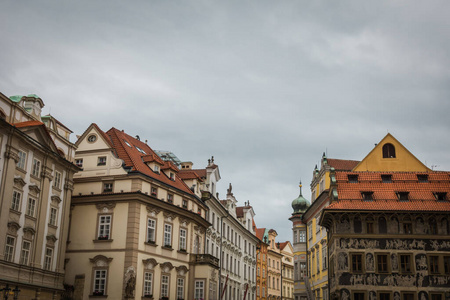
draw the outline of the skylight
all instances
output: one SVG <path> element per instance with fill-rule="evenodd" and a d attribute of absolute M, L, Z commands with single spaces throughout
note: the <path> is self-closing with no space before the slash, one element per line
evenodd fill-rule
<path fill-rule="evenodd" d="M 124 140 L 125 144 L 131 148 L 132 147 L 128 142 Z"/>
<path fill-rule="evenodd" d="M 140 152 L 144 154 L 147 154 L 145 151 L 140 148 L 136 146 L 134 147 Z"/>

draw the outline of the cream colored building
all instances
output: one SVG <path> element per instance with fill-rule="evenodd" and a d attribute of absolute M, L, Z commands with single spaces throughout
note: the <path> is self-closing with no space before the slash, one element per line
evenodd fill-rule
<path fill-rule="evenodd" d="M 94 296 L 106 296 L 111 299 L 216 299 L 215 295 L 218 283 L 218 258 L 204 252 L 206 231 L 210 224 L 207 219 L 207 206 L 178 176 L 179 168 L 171 162 L 164 161 L 145 143 L 141 141 L 138 136 L 134 137 L 114 128 L 104 133 L 97 125 L 92 124 L 77 141 L 78 150 L 75 157 L 75 163 L 84 170 L 76 174 L 74 195 L 72 199 L 71 222 L 66 259 L 66 282 L 74 286 L 74 299 L 88 299 Z"/>
<path fill-rule="evenodd" d="M 72 162 L 76 148 L 69 140 L 71 131 L 52 116 L 41 116 L 44 101 L 35 95 L 7 97 L 0 93 L 0 178 L 0 285 L 3 289 L 7 283 L 10 290 L 10 297 L 13 298 L 14 290 L 21 290 L 17 299 L 57 299 L 63 290 L 64 274 L 64 264 L 68 226 L 68 216 L 70 212 L 70 200 L 73 188 L 73 175 L 78 169 Z"/>

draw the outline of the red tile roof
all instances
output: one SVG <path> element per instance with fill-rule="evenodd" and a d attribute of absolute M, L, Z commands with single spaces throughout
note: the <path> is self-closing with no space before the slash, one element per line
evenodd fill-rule
<path fill-rule="evenodd" d="M 32 121 L 27 121 L 13 124 L 15 127 L 20 128 L 36 126 L 44 125 L 45 124 L 39 121 L 34 121 L 34 120 Z"/>
<path fill-rule="evenodd" d="M 184 180 L 191 179 L 198 179 L 199 181 L 203 181 L 200 177 L 195 171 L 191 170 L 183 170 L 183 169 L 179 171 L 177 175 L 182 179 Z"/>
<path fill-rule="evenodd" d="M 161 165 L 161 170 L 171 169 L 172 170 L 175 172 L 177 172 L 180 170 L 170 161 L 164 161 L 162 167 Z"/>
<path fill-rule="evenodd" d="M 172 180 L 166 176 L 163 172 L 157 173 L 153 172 L 144 161 L 142 157 L 150 155 L 156 158 L 157 154 L 146 144 L 123 132 L 112 127 L 106 134 L 110 139 L 113 146 L 119 158 L 122 159 L 127 167 L 131 167 L 133 171 L 137 171 L 187 193 L 194 194 L 185 183 L 175 174 L 174 180 Z M 136 147 L 140 148 L 145 154 L 140 152 Z M 131 147 L 124 143 L 125 141 L 129 143 Z"/>
<path fill-rule="evenodd" d="M 244 207 L 236 207 L 236 214 L 237 218 L 241 218 L 244 217 Z"/>
<path fill-rule="evenodd" d="M 262 242 L 266 228 L 256 228 L 256 234 L 257 238 L 261 240 Z"/>
<path fill-rule="evenodd" d="M 207 175 L 206 169 L 192 169 L 191 171 L 195 172 L 198 176 L 202 178 L 206 178 L 206 173 Z"/>
<path fill-rule="evenodd" d="M 288 242 L 287 241 L 285 242 L 281 242 L 279 243 L 280 245 L 279 249 L 282 250 L 287 246 Z"/>
<path fill-rule="evenodd" d="M 349 160 L 337 159 L 328 158 L 327 160 L 328 164 L 329 165 L 335 169 L 335 170 L 350 171 L 360 163 L 360 161 Z"/>
<path fill-rule="evenodd" d="M 450 179 L 450 172 L 429 172 L 425 173 L 409 172 L 336 172 L 338 198 L 339 200 L 330 204 L 326 209 L 347 210 L 380 210 L 437 211 L 450 211 Z M 447 201 L 437 201 L 434 193 L 441 192 L 447 193 Z M 362 199 L 362 192 L 373 192 L 373 200 L 367 201 Z M 388 183 L 382 182 L 381 176 L 385 174 L 392 174 L 392 182 Z M 408 200 L 400 201 L 397 194 L 399 192 L 408 192 Z M 417 174 L 424 174 L 428 175 L 428 182 L 419 182 Z M 348 181 L 348 175 L 358 175 L 358 183 L 352 183 Z"/>

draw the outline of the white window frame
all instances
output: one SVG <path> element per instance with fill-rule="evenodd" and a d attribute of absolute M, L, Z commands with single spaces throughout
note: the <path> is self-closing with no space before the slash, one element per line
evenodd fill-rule
<path fill-rule="evenodd" d="M 43 266 L 45 270 L 51 270 L 52 268 L 52 267 L 53 249 L 49 247 L 46 247 L 44 259 L 44 266 Z"/>
<path fill-rule="evenodd" d="M 18 211 L 20 210 L 20 205 L 21 201 L 22 193 L 14 190 L 11 204 L 11 209 Z"/>
<path fill-rule="evenodd" d="M 97 269 L 99 270 L 94 270 L 93 287 L 93 294 L 97 292 L 102 293 L 102 295 L 106 295 L 106 291 L 107 275 L 107 270 L 105 269 Z"/>
<path fill-rule="evenodd" d="M 50 211 L 49 224 L 55 226 L 57 226 L 58 214 L 58 209 L 53 207 L 50 207 Z"/>
<path fill-rule="evenodd" d="M 8 235 L 6 237 L 5 249 L 4 260 L 7 261 L 12 262 L 14 259 L 16 238 L 12 236 Z"/>
<path fill-rule="evenodd" d="M 302 243 L 302 242 L 305 243 L 306 241 L 306 231 L 304 230 L 300 230 L 299 233 L 299 242 Z"/>
<path fill-rule="evenodd" d="M 61 185 L 61 173 L 57 171 L 55 171 L 54 184 L 53 186 L 58 189 L 60 189 Z"/>
<path fill-rule="evenodd" d="M 19 160 L 16 165 L 19 169 L 20 168 L 24 170 L 25 169 L 27 153 L 25 151 L 19 150 L 18 152 Z"/>
<path fill-rule="evenodd" d="M 183 228 L 181 228 L 180 231 L 180 237 L 179 244 L 180 250 L 182 250 L 186 251 L 187 249 L 187 230 Z"/>
<path fill-rule="evenodd" d="M 29 260 L 31 248 L 31 241 L 25 240 L 23 240 L 22 245 L 22 247 L 20 259 L 20 264 L 27 265 L 29 264 Z"/>
<path fill-rule="evenodd" d="M 177 299 L 184 299 L 184 281 L 185 281 L 183 277 L 178 277 L 177 280 Z"/>
<path fill-rule="evenodd" d="M 75 165 L 79 167 L 80 168 L 84 167 L 83 166 L 83 158 L 80 158 L 75 160 Z"/>
<path fill-rule="evenodd" d="M 103 183 L 103 191 L 104 193 L 109 192 L 113 192 L 113 183 L 111 182 L 105 182 L 107 183 Z"/>
<path fill-rule="evenodd" d="M 170 276 L 166 274 L 162 274 L 161 277 L 161 297 L 169 297 L 169 292 L 170 280 Z"/>
<path fill-rule="evenodd" d="M 194 294 L 194 298 L 195 300 L 199 300 L 204 299 L 204 280 L 195 280 L 195 283 L 194 288 L 195 286 Z"/>
<path fill-rule="evenodd" d="M 37 200 L 35 198 L 29 197 L 28 200 L 26 214 L 27 215 L 31 217 L 35 217 L 36 209 Z"/>
<path fill-rule="evenodd" d="M 34 176 L 39 178 L 40 177 L 41 169 L 41 161 L 35 158 L 33 158 L 32 174 Z"/>
<path fill-rule="evenodd" d="M 148 217 L 147 226 L 147 242 L 150 243 L 155 243 L 156 239 L 156 220 L 149 218 Z"/>
<path fill-rule="evenodd" d="M 111 229 L 112 219 L 112 215 L 99 215 L 98 228 L 98 233 L 97 237 L 99 240 L 101 236 L 104 240 L 104 237 L 107 237 L 106 241 L 107 240 L 111 239 Z"/>
<path fill-rule="evenodd" d="M 165 223 L 167 224 L 164 224 L 164 242 L 163 246 L 166 247 L 172 247 L 172 226 L 173 225 Z"/>
<path fill-rule="evenodd" d="M 152 288 L 153 290 L 153 273 L 151 272 L 145 272 L 144 275 L 144 286 L 143 288 L 144 296 L 149 295 L 153 295 Z"/>
<path fill-rule="evenodd" d="M 98 156 L 97 165 L 98 166 L 105 166 L 107 161 L 107 157 L 105 156 L 100 156 L 99 158 Z"/>

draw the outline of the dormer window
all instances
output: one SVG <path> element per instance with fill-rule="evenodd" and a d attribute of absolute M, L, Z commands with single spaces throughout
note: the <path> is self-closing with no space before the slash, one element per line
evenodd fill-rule
<path fill-rule="evenodd" d="M 365 201 L 372 201 L 373 199 L 373 192 L 361 192 L 362 198 Z"/>
<path fill-rule="evenodd" d="M 392 183 L 392 175 L 390 174 L 382 174 L 381 177 L 383 183 Z"/>
<path fill-rule="evenodd" d="M 388 143 L 386 143 L 385 145 L 384 143 L 382 150 L 383 158 L 394 158 L 396 157 L 395 148 L 392 144 Z"/>
<path fill-rule="evenodd" d="M 434 193 L 436 200 L 441 201 L 446 201 L 447 199 L 447 192 L 436 192 Z"/>
<path fill-rule="evenodd" d="M 169 175 L 170 179 L 174 181 L 175 179 L 175 174 L 172 172 L 170 172 Z"/>
<path fill-rule="evenodd" d="M 154 172 L 159 173 L 160 171 L 159 165 L 157 165 L 155 163 L 154 168 L 154 170 L 153 168 Z"/>
<path fill-rule="evenodd" d="M 104 156 L 102 157 L 98 157 L 98 161 L 97 165 L 99 166 L 106 165 L 106 157 Z"/>
<path fill-rule="evenodd" d="M 422 183 L 424 183 L 428 182 L 428 175 L 426 174 L 417 174 L 418 181 Z"/>
<path fill-rule="evenodd" d="M 397 192 L 397 196 L 400 201 L 408 201 L 409 199 L 409 192 Z"/>
<path fill-rule="evenodd" d="M 351 183 L 358 183 L 358 175 L 353 174 L 349 174 L 348 177 L 348 182 Z"/>

